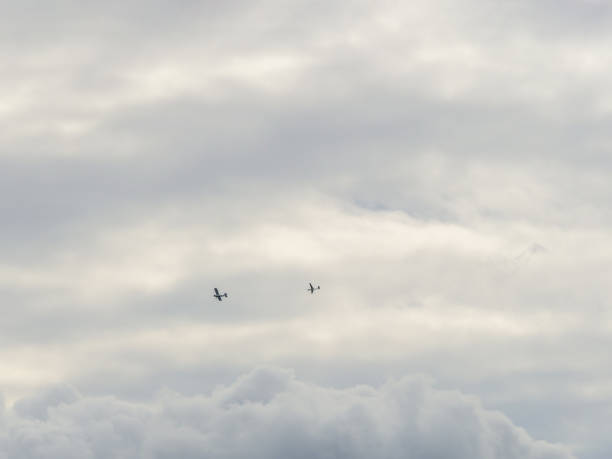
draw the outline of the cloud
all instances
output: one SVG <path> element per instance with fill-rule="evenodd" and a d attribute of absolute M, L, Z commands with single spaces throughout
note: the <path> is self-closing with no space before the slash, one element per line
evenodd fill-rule
<path fill-rule="evenodd" d="M 0 383 L 9 401 L 51 382 L 73 384 L 87 395 L 70 404 L 62 385 L 15 405 L 14 413 L 25 419 L 42 416 L 48 397 L 59 407 L 77 405 L 94 393 L 120 397 L 157 391 L 163 385 L 197 394 L 198 383 L 209 389 L 259 364 L 285 365 L 334 388 L 359 383 L 377 384 L 410 371 L 431 373 L 446 386 L 477 393 L 486 405 L 500 408 L 538 437 L 604 451 L 608 437 L 610 372 L 605 349 L 610 348 L 609 267 L 612 262 L 610 152 L 612 8 L 601 1 L 412 1 L 353 1 L 339 5 L 301 1 L 131 1 L 90 5 L 68 0 L 50 6 L 28 1 L 7 5 L 0 20 L 0 56 L 5 84 L 0 88 L 0 218 L 0 297 L 6 309 L 0 328 Z M 208 302 L 214 284 L 229 290 L 232 300 L 219 304 Z M 316 280 L 324 289 L 313 299 L 302 294 L 307 280 Z M 544 253 L 529 245 L 536 241 L 549 250 Z M 575 414 L 587 409 L 602 419 Z"/>
<path fill-rule="evenodd" d="M 392 380 L 377 388 L 361 386 L 337 390 L 298 380 L 289 371 L 273 368 L 258 368 L 225 387 L 219 387 L 209 395 L 186 396 L 170 391 L 161 392 L 152 402 L 133 403 L 110 397 L 101 398 L 80 396 L 70 388 L 56 388 L 20 401 L 1 418 L 4 428 L 0 438 L 0 457 L 20 458 L 177 458 L 306 458 L 390 458 L 411 457 L 417 459 L 448 457 L 459 459 L 569 459 L 573 457 L 567 448 L 535 440 L 501 413 L 485 409 L 477 399 L 455 392 L 436 389 L 426 380 L 420 377 Z"/>

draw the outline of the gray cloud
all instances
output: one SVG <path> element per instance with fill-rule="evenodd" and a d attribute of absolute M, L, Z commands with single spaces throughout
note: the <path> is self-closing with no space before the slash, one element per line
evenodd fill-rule
<path fill-rule="evenodd" d="M 50 383 L 75 385 L 84 393 L 72 407 L 98 396 L 118 396 L 127 407 L 165 386 L 194 395 L 261 364 L 289 366 L 314 382 L 340 388 L 363 383 L 377 384 L 413 371 L 429 373 L 446 386 L 476 393 L 489 406 L 503 410 L 537 437 L 571 445 L 586 458 L 608 457 L 609 389 L 610 375 L 604 350 L 609 348 L 610 191 L 611 9 L 601 1 L 438 2 L 354 2 L 337 5 L 308 2 L 107 2 L 102 6 L 62 0 L 51 7 L 27 2 L 5 5 L 0 23 L 0 53 L 4 83 L 0 89 L 0 253 L 0 298 L 5 310 L 0 326 L 0 382 L 9 402 Z M 18 403 L 15 417 L 39 416 L 47 395 Z M 536 242 L 548 249 L 515 269 L 511 260 Z M 230 291 L 231 301 L 212 304 L 209 290 L 215 284 Z M 322 284 L 321 296 L 305 297 L 303 284 L 312 279 Z M 72 455 L 86 458 L 86 446 L 74 443 Z M 187 431 L 184 444 L 198 440 Z"/>
<path fill-rule="evenodd" d="M 497 458 L 569 459 L 574 456 L 565 448 L 534 440 L 500 413 L 484 409 L 476 399 L 454 392 L 435 389 L 422 378 L 407 378 L 388 382 L 378 389 L 362 386 L 341 390 L 329 389 L 297 380 L 284 370 L 261 368 L 239 378 L 229 386 L 217 388 L 211 395 L 185 396 L 171 392 L 163 392 L 151 403 L 131 403 L 112 398 L 79 397 L 71 388 L 57 388 L 32 398 L 19 401 L 3 418 L 4 432 L 0 437 L 0 454 L 13 458 L 38 457 L 43 458 L 88 457 L 202 457 L 235 458 L 248 457 L 275 458 L 372 458 L 398 458 L 407 456 L 425 459 L 443 457 L 492 459 Z"/>

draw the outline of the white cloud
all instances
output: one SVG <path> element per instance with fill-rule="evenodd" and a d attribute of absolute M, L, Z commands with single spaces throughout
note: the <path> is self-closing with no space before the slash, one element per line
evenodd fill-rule
<path fill-rule="evenodd" d="M 398 458 L 407 456 L 422 459 L 445 457 L 472 459 L 569 459 L 573 457 L 567 448 L 535 440 L 500 413 L 484 409 L 476 399 L 456 392 L 437 390 L 421 377 L 390 381 L 377 389 L 365 386 L 335 390 L 296 380 L 288 371 L 262 367 L 239 378 L 229 386 L 217 388 L 211 395 L 186 396 L 166 391 L 150 402 L 133 403 L 112 398 L 81 397 L 68 387 L 58 387 L 19 402 L 2 416 L 3 432 L 0 436 L 0 456 L 16 459 L 29 457 L 44 458 L 176 458 L 306 458 Z"/>

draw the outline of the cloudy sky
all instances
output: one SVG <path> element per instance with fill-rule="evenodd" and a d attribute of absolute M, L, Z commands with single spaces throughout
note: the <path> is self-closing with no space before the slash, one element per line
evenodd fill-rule
<path fill-rule="evenodd" d="M 0 458 L 310 458 L 605 459 L 612 453 L 611 287 L 612 225 L 612 130 L 612 5 L 602 0 L 219 1 L 37 2 L 2 2 L 0 21 L 0 305 Z M 214 286 L 230 294 L 221 304 L 211 296 Z M 309 281 L 322 286 L 315 296 L 305 292 Z"/>

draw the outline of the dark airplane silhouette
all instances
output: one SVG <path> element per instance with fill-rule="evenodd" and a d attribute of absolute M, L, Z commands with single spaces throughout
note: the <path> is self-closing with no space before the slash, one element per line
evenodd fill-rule
<path fill-rule="evenodd" d="M 214 289 L 215 293 L 216 294 L 212 295 L 220 301 L 222 301 L 222 297 L 228 297 L 227 293 L 221 294 L 219 292 L 217 288 L 215 287 Z"/>

